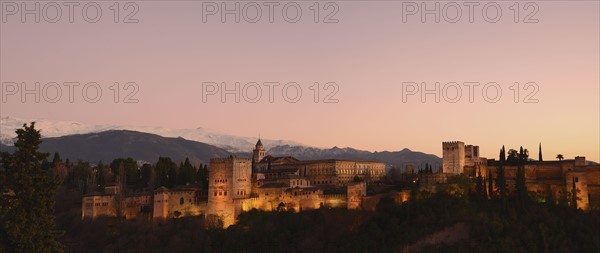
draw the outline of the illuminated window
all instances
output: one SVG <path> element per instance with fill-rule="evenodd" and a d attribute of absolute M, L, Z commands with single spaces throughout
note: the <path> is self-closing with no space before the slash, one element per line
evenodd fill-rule
<path fill-rule="evenodd" d="M 184 198 L 180 198 L 180 205 L 183 205 L 184 203 Z"/>

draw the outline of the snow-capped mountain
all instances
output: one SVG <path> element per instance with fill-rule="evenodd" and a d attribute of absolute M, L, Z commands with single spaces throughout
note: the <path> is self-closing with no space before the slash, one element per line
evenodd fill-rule
<path fill-rule="evenodd" d="M 129 130 L 155 134 L 165 137 L 181 137 L 186 139 L 205 143 L 219 147 L 231 152 L 248 152 L 252 150 L 257 140 L 256 137 L 245 137 L 232 135 L 215 130 L 200 127 L 192 129 L 172 129 L 160 127 L 131 126 L 109 125 L 94 125 L 71 121 L 63 121 L 39 119 L 34 120 L 11 117 L 2 117 L 0 120 L 0 143 L 7 145 L 13 145 L 13 140 L 16 136 L 15 130 L 32 121 L 36 121 L 36 128 L 41 130 L 42 137 L 57 137 L 76 134 L 96 133 L 111 130 Z M 278 140 L 262 139 L 263 144 L 269 147 L 285 145 L 298 146 L 308 146 L 298 142 L 286 140 Z"/>
<path fill-rule="evenodd" d="M 441 166 L 442 160 L 437 156 L 407 149 L 396 151 L 370 152 L 371 151 L 360 150 L 348 147 L 344 148 L 335 147 L 327 149 L 308 147 L 282 145 L 268 149 L 267 154 L 274 156 L 292 156 L 301 160 L 324 159 L 341 159 L 364 160 L 371 160 L 384 162 L 391 167 L 404 168 L 407 163 L 410 163 L 420 167 L 424 166 L 426 164 L 433 165 L 436 171 Z"/>

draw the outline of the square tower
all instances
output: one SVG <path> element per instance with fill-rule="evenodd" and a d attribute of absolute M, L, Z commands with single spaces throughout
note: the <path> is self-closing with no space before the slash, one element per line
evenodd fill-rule
<path fill-rule="evenodd" d="M 251 192 L 251 186 L 252 166 L 251 159 L 243 158 L 217 158 L 211 159 L 209 169 L 209 179 L 208 200 L 207 215 L 218 219 L 222 220 L 224 228 L 235 222 L 237 211 L 236 213 L 234 200 L 247 197 Z"/>
<path fill-rule="evenodd" d="M 443 142 L 442 145 L 443 151 L 442 172 L 448 174 L 457 175 L 463 173 L 464 168 L 465 164 L 465 146 L 463 142 L 457 141 L 452 141 L 450 142 Z"/>
<path fill-rule="evenodd" d="M 465 145 L 465 165 L 468 166 L 474 166 L 478 165 L 480 161 L 479 152 L 479 146 L 471 145 Z"/>

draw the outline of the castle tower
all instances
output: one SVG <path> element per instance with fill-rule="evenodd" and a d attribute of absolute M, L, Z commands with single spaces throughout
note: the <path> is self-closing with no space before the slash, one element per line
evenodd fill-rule
<path fill-rule="evenodd" d="M 471 145 L 465 145 L 465 165 L 468 166 L 474 166 L 478 165 L 480 161 L 479 152 L 479 146 Z"/>
<path fill-rule="evenodd" d="M 266 155 L 266 151 L 260 139 L 261 138 L 259 138 L 255 146 L 255 148 L 253 151 L 253 160 L 254 164 L 258 164 L 265 156 Z"/>
<path fill-rule="evenodd" d="M 164 187 L 161 187 L 154 191 L 153 217 L 154 218 L 160 218 L 164 219 L 168 217 L 168 208 L 169 194 L 168 189 Z"/>
<path fill-rule="evenodd" d="M 251 192 L 251 177 L 252 175 L 251 160 L 246 158 L 231 158 L 217 158 L 211 159 L 209 169 L 209 184 L 208 195 L 207 218 L 214 220 L 222 220 L 224 228 L 235 223 L 236 218 L 240 211 L 235 204 L 236 200 L 246 198 Z"/>
<path fill-rule="evenodd" d="M 457 141 L 453 141 L 451 142 L 443 142 L 442 145 L 443 151 L 442 172 L 448 174 L 457 175 L 463 173 L 464 168 L 465 164 L 465 146 L 463 142 Z"/>

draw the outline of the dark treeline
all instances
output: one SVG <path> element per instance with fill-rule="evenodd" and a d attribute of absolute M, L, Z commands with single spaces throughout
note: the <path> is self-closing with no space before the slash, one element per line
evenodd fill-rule
<path fill-rule="evenodd" d="M 177 186 L 193 185 L 206 188 L 208 185 L 208 167 L 205 163 L 197 166 L 191 164 L 188 159 L 178 165 L 168 157 L 160 157 L 158 161 L 154 165 L 146 163 L 140 166 L 136 161 L 131 158 L 116 158 L 110 164 L 106 165 L 100 160 L 95 166 L 86 161 L 71 162 L 68 158 L 63 161 L 58 153 L 55 153 L 51 162 L 44 160 L 42 163 L 42 169 L 49 171 L 62 181 L 64 186 L 72 190 L 76 190 L 84 194 L 92 192 L 103 192 L 105 186 L 118 184 L 123 186 L 132 191 L 142 191 L 153 190 L 162 186 L 169 188 Z"/>

